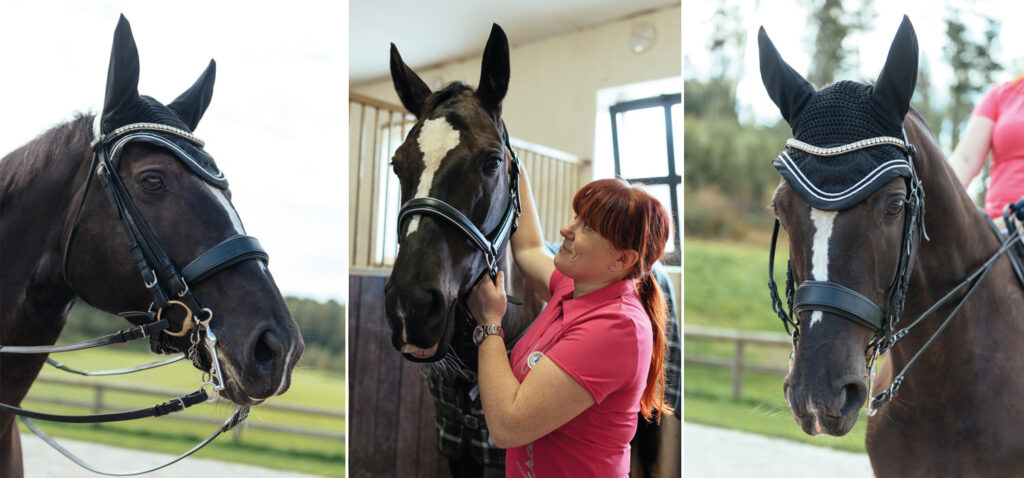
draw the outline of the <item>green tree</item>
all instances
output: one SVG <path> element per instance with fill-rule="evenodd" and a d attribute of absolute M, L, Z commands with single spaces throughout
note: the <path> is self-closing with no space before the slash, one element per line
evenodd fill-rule
<path fill-rule="evenodd" d="M 820 87 L 834 82 L 837 76 L 855 71 L 857 59 L 855 50 L 843 45 L 850 34 L 868 29 L 873 18 L 872 0 L 864 0 L 848 7 L 843 0 L 803 0 L 811 12 L 808 19 L 808 28 L 814 32 L 813 55 L 807 79 L 816 86 Z"/>

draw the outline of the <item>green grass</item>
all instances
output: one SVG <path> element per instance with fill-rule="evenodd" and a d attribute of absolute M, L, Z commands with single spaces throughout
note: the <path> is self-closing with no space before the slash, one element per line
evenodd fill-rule
<path fill-rule="evenodd" d="M 231 435 L 222 436 L 195 455 L 202 457 L 330 476 L 344 476 L 344 441 L 252 429 L 243 429 L 237 443 Z M 132 448 L 176 454 L 183 452 L 213 432 L 217 425 L 176 421 L 163 417 L 125 422 L 96 425 L 64 424 L 40 421 L 35 422 L 50 435 Z M 298 368 L 293 372 L 291 388 L 284 395 L 271 399 L 271 403 L 313 407 L 342 412 L 346 410 L 345 381 L 343 375 L 316 370 Z M 80 377 L 45 366 L 41 374 L 48 377 L 79 379 L 98 384 L 124 384 L 174 390 L 183 393 L 195 390 L 200 382 L 200 373 L 185 360 L 168 366 L 149 371 L 114 377 Z M 130 350 L 95 349 L 60 355 L 60 360 L 75 368 L 89 370 L 117 368 L 155 360 L 155 356 Z M 297 414 L 292 412 L 255 407 L 246 423 L 279 425 L 341 433 L 345 430 L 345 419 Z M 36 382 L 23 405 L 38 411 L 78 414 L 91 413 L 89 409 L 38 402 L 32 397 L 59 397 L 69 400 L 93 401 L 92 390 L 62 385 Z M 106 405 L 121 408 L 143 408 L 173 398 L 106 391 L 103 400 Z M 198 405 L 177 414 L 225 420 L 233 411 L 233 406 L 227 403 Z M 25 427 L 22 433 L 30 433 Z"/>
<path fill-rule="evenodd" d="M 782 325 L 771 309 L 767 285 L 768 244 L 758 245 L 716 242 L 687 238 L 684 245 L 685 262 L 684 279 L 685 283 L 684 314 L 685 324 L 782 333 Z M 852 431 L 844 437 L 809 437 L 797 425 L 782 395 L 782 375 L 744 372 L 741 397 L 737 400 L 732 397 L 732 379 L 730 370 L 686 364 L 684 390 L 684 418 L 688 421 L 777 437 L 814 445 L 864 453 L 866 417 L 863 413 Z M 748 344 L 744 350 L 745 363 L 786 366 L 790 352 L 789 348 L 752 345 Z M 732 343 L 693 339 L 684 341 L 684 356 L 732 358 Z M 780 241 L 776 262 L 776 279 L 781 290 L 784 286 L 786 255 L 785 241 Z"/>

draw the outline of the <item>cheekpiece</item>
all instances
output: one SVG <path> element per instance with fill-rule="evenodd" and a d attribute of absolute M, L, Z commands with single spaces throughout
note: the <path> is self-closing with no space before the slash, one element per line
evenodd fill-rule
<path fill-rule="evenodd" d="M 171 109 L 149 96 L 139 95 L 129 111 L 118 115 L 117 121 L 99 120 L 103 115 L 99 113 L 94 129 L 94 138 L 101 138 L 112 161 L 116 164 L 125 145 L 131 142 L 144 142 L 163 148 L 175 156 L 208 183 L 220 189 L 227 189 L 228 181 L 211 156 L 203 148 L 203 142 L 194 136 L 189 137 L 170 131 L 175 130 L 186 133 L 191 133 L 190 129 Z M 137 124 L 158 125 L 151 128 L 145 128 L 111 136 L 120 128 Z M 160 131 L 159 124 L 167 127 L 167 131 Z"/>
<path fill-rule="evenodd" d="M 847 81 L 841 81 L 817 91 L 792 123 L 793 139 L 787 141 L 787 149 L 771 162 L 802 199 L 814 208 L 827 211 L 840 211 L 858 204 L 893 178 L 900 177 L 912 178 L 913 174 L 908 145 L 902 126 L 871 101 L 872 85 Z"/>

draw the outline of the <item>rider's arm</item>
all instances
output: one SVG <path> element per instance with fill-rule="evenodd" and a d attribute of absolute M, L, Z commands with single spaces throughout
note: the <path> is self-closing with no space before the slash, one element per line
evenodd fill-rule
<path fill-rule="evenodd" d="M 542 235 L 542 230 L 536 210 L 525 166 L 520 165 L 520 173 L 519 182 L 522 210 L 518 220 L 519 227 L 511 239 L 511 246 L 516 263 L 533 290 L 545 301 L 550 298 L 549 281 L 554 269 L 553 259 L 544 246 Z"/>
<path fill-rule="evenodd" d="M 949 158 L 949 162 L 961 184 L 965 187 L 974 179 L 982 168 L 991 148 L 991 140 L 994 121 L 986 117 L 978 115 L 972 115 L 968 121 L 959 143 Z"/>

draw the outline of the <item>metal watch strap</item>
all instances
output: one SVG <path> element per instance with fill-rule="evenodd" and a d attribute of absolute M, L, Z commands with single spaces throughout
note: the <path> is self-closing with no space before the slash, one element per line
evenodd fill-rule
<path fill-rule="evenodd" d="M 503 328 L 499 325 L 477 325 L 473 334 L 474 345 L 479 346 L 485 338 L 491 335 L 498 335 L 504 339 Z"/>

